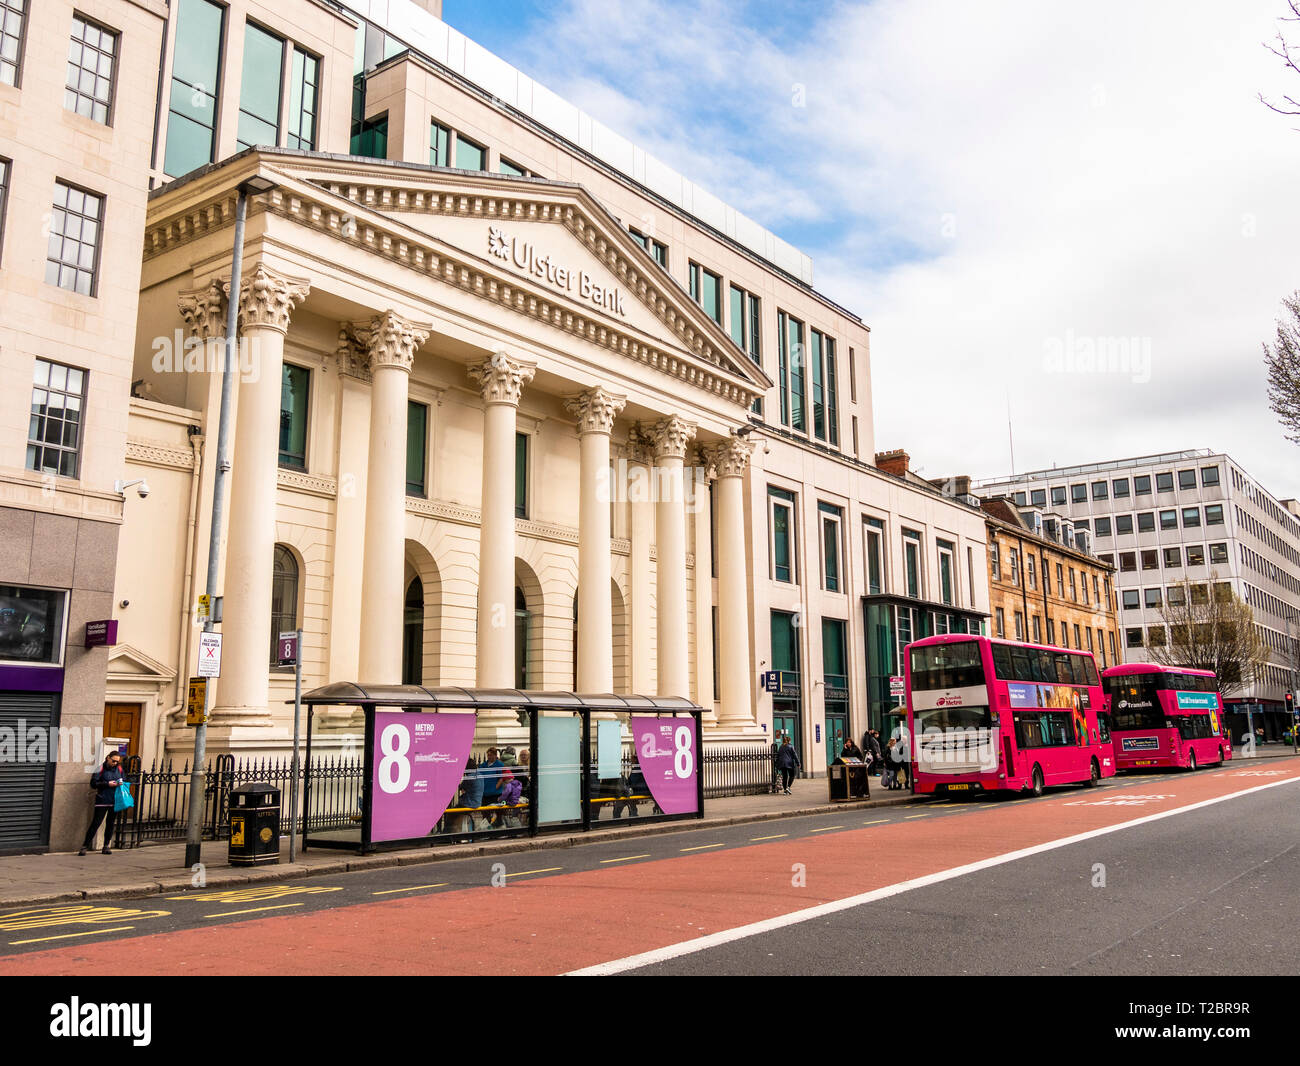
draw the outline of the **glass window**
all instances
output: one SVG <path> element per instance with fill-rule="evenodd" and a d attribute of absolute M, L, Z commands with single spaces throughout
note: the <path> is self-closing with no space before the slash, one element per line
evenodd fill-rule
<path fill-rule="evenodd" d="M 1167 603 L 1171 606 L 1186 606 L 1186 593 L 1185 586 L 1181 585 L 1167 587 Z"/>
<path fill-rule="evenodd" d="M 451 149 L 451 130 L 435 121 L 431 121 L 430 144 L 430 164 L 436 166 L 447 167 L 451 165 L 450 155 Z"/>
<path fill-rule="evenodd" d="M 387 159 L 388 113 L 384 112 L 358 122 L 354 122 L 350 145 L 351 154 L 370 158 Z"/>
<path fill-rule="evenodd" d="M 1137 528 L 1140 533 L 1155 532 L 1155 517 L 1154 512 L 1144 512 L 1137 515 Z"/>
<path fill-rule="evenodd" d="M 456 139 L 455 158 L 455 165 L 457 169 L 476 171 L 487 170 L 487 150 L 482 146 L 459 134 Z"/>
<path fill-rule="evenodd" d="M 26 469 L 40 473 L 72 478 L 78 476 L 84 414 L 86 375 L 83 370 L 37 359 L 34 364 L 33 385 L 26 452 Z"/>
<path fill-rule="evenodd" d="M 283 370 L 279 446 L 279 466 L 302 470 L 306 469 L 305 459 L 310 373 L 307 369 L 284 363 Z"/>
<path fill-rule="evenodd" d="M 527 519 L 529 515 L 528 498 L 529 473 L 528 469 L 529 451 L 529 439 L 526 433 L 516 433 L 515 473 L 515 514 L 517 518 Z"/>
<path fill-rule="evenodd" d="M 525 169 L 503 157 L 500 157 L 498 167 L 500 173 L 508 176 L 521 177 L 528 176 Z"/>
<path fill-rule="evenodd" d="M 316 149 L 316 142 L 319 110 L 320 58 L 294 47 L 291 73 L 287 147 L 310 151 Z"/>
<path fill-rule="evenodd" d="M 1165 472 L 1156 474 L 1156 488 L 1157 492 L 1172 492 L 1174 487 L 1172 472 Z"/>
<path fill-rule="evenodd" d="M 995 610 L 995 625 L 997 638 L 1005 638 L 1005 617 L 1003 608 L 997 607 Z"/>
<path fill-rule="evenodd" d="M 10 161 L 4 158 L 0 158 L 0 254 L 3 250 L 4 224 L 7 212 L 7 196 L 10 180 Z"/>
<path fill-rule="evenodd" d="M 1142 632 L 1141 628 L 1130 628 L 1125 630 L 1126 638 L 1126 646 L 1129 648 L 1138 648 L 1142 647 Z"/>
<path fill-rule="evenodd" d="M 999 543 L 995 540 L 989 544 L 991 573 L 994 580 L 1000 580 L 1001 575 L 1000 554 Z"/>
<path fill-rule="evenodd" d="M 1038 490 L 1032 490 L 1030 494 L 1031 502 L 1032 506 L 1041 508 L 1046 506 L 1046 489 L 1040 489 Z"/>
<path fill-rule="evenodd" d="M 103 210 L 103 198 L 56 180 L 45 273 L 45 282 L 88 296 L 96 296 L 98 258 Z"/>
<path fill-rule="evenodd" d="M 1151 626 L 1148 631 L 1148 646 L 1153 647 L 1159 647 L 1164 646 L 1166 639 L 1166 631 L 1164 626 Z"/>
<path fill-rule="evenodd" d="M 1027 503 L 1026 493 L 1022 491 L 1013 494 L 1013 501 L 1017 507 L 1025 507 Z"/>
<path fill-rule="evenodd" d="M 665 244 L 638 231 L 630 228 L 628 233 L 647 250 L 661 267 L 668 269 L 668 250 Z"/>
<path fill-rule="evenodd" d="M 1114 479 L 1112 483 L 1113 495 L 1116 498 L 1128 497 L 1130 493 L 1129 486 L 1129 481 L 1126 477 L 1119 479 Z"/>
<path fill-rule="evenodd" d="M 1218 525 L 1224 524 L 1223 506 L 1219 504 L 1205 506 L 1205 522 L 1207 526 Z"/>
<path fill-rule="evenodd" d="M 1201 524 L 1200 508 L 1191 507 L 1182 509 L 1182 524 L 1185 529 L 1188 528 L 1199 527 Z"/>
<path fill-rule="evenodd" d="M 1182 564 L 1181 561 L 1181 551 L 1179 547 L 1169 547 L 1164 549 L 1164 568 L 1180 568 Z"/>
<path fill-rule="evenodd" d="M 1100 516 L 1095 519 L 1095 532 L 1098 537 L 1107 537 L 1111 535 L 1112 531 L 1112 523 L 1109 517 Z"/>
<path fill-rule="evenodd" d="M 729 288 L 729 330 L 731 338 L 741 350 L 745 352 L 756 365 L 762 366 L 760 343 L 761 334 L 760 327 L 761 318 L 758 298 L 732 284 Z M 751 409 L 761 416 L 763 411 L 762 397 L 755 399 Z"/>
<path fill-rule="evenodd" d="M 1067 489 L 1063 486 L 1058 486 L 1051 489 L 1052 506 L 1062 506 L 1066 504 L 1067 500 Z"/>
<path fill-rule="evenodd" d="M 118 34 L 108 29 L 74 14 L 72 25 L 64 105 L 66 109 L 103 124 L 108 124 L 112 97 L 113 77 L 118 48 Z"/>
<path fill-rule="evenodd" d="M 913 598 L 920 598 L 922 594 L 921 589 L 921 561 L 920 534 L 914 531 L 903 530 L 904 565 L 906 586 L 905 591 L 906 595 Z"/>
<path fill-rule="evenodd" d="M 941 602 L 947 605 L 954 605 L 954 546 L 949 542 L 939 540 L 936 544 L 939 564 L 940 598 Z"/>
<path fill-rule="evenodd" d="M 1135 610 L 1139 608 L 1140 602 L 1140 597 L 1138 589 L 1126 589 L 1122 591 L 1122 601 L 1124 610 Z"/>
<path fill-rule="evenodd" d="M 1159 569 L 1159 559 L 1158 552 L 1154 549 L 1141 551 L 1141 566 L 1143 571 Z"/>
<path fill-rule="evenodd" d="M 1115 521 L 1115 526 L 1117 535 L 1121 535 L 1132 534 L 1134 530 L 1134 523 L 1132 514 L 1124 514 L 1116 516 Z"/>
<path fill-rule="evenodd" d="M 277 544 L 274 549 L 273 576 L 269 660 L 272 667 L 279 666 L 277 641 L 279 633 L 295 631 L 298 627 L 297 609 L 298 605 L 299 567 L 293 553 L 285 545 Z"/>
<path fill-rule="evenodd" d="M 422 497 L 426 496 L 426 459 L 428 415 L 429 407 L 411 400 L 408 404 L 406 490 L 408 496 Z"/>
<path fill-rule="evenodd" d="M 0 83 L 17 87 L 19 83 L 19 71 L 22 55 L 25 24 L 25 0 L 0 0 Z"/>
<path fill-rule="evenodd" d="M 1209 466 L 1211 467 L 1201 468 L 1201 482 L 1204 487 L 1216 486 L 1220 484 L 1219 468 L 1216 466 Z"/>
<path fill-rule="evenodd" d="M 277 146 L 279 142 L 279 120 L 284 52 L 284 41 L 250 22 L 245 27 L 243 67 L 238 125 L 238 148 L 243 149 L 259 145 Z"/>
<path fill-rule="evenodd" d="M 1227 564 L 1229 556 L 1226 543 L 1215 543 L 1209 545 L 1210 561 L 1213 564 Z"/>
<path fill-rule="evenodd" d="M 0 584 L 0 661 L 54 664 L 61 663 L 64 644 L 64 617 L 67 592 Z"/>
<path fill-rule="evenodd" d="M 1157 588 L 1144 589 L 1144 604 L 1147 609 L 1158 609 L 1161 605 L 1161 589 Z"/>
<path fill-rule="evenodd" d="M 882 593 L 884 568 L 883 551 L 883 522 L 870 517 L 864 517 L 864 524 L 868 593 L 873 595 Z"/>
<path fill-rule="evenodd" d="M 1076 484 L 1071 486 L 1072 500 L 1075 503 L 1083 503 L 1087 502 L 1087 488 L 1086 484 Z"/>
<path fill-rule="evenodd" d="M 1203 545 L 1188 545 L 1186 549 L 1187 563 L 1188 567 L 1199 566 L 1205 565 L 1205 550 Z"/>
<path fill-rule="evenodd" d="M 1096 481 L 1092 483 L 1092 500 L 1103 500 L 1108 498 L 1108 483 L 1105 481 Z"/>
<path fill-rule="evenodd" d="M 1160 521 L 1160 528 L 1163 530 L 1172 530 L 1178 528 L 1178 520 L 1177 511 L 1173 510 L 1163 510 L 1159 513 Z"/>
<path fill-rule="evenodd" d="M 721 280 L 720 276 L 691 261 L 689 265 L 690 296 L 703 307 L 706 313 L 718 323 L 722 323 Z"/>
<path fill-rule="evenodd" d="M 1188 470 L 1180 470 L 1178 474 L 1179 489 L 1193 489 L 1197 488 L 1196 472 L 1193 468 Z"/>
<path fill-rule="evenodd" d="M 1136 496 L 1150 495 L 1152 491 L 1152 480 L 1150 475 L 1141 475 L 1134 478 L 1134 491 Z"/>
<path fill-rule="evenodd" d="M 794 557 L 794 494 L 769 486 L 769 496 L 772 536 L 771 550 L 772 554 L 773 580 L 795 584 L 796 576 Z"/>
<path fill-rule="evenodd" d="M 805 371 L 804 324 L 783 311 L 778 311 L 778 383 L 780 392 L 782 423 L 797 431 L 806 433 L 805 410 Z"/>
<path fill-rule="evenodd" d="M 1042 643 L 1042 633 L 1041 618 L 1037 615 L 1033 615 L 1031 621 L 1032 639 L 1034 643 Z"/>
<path fill-rule="evenodd" d="M 822 556 L 824 587 L 827 591 L 840 592 L 840 553 L 842 514 L 842 509 L 828 504 L 819 503 L 818 507 L 822 525 Z"/>
<path fill-rule="evenodd" d="M 1123 552 L 1119 554 L 1120 568 L 1121 572 L 1132 572 L 1136 571 L 1136 554 L 1133 552 Z"/>

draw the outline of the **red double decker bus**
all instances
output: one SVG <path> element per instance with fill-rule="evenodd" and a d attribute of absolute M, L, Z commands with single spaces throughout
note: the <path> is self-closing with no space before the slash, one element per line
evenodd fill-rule
<path fill-rule="evenodd" d="M 908 645 L 905 652 L 906 692 L 916 793 L 1027 790 L 1040 796 L 1045 787 L 1077 783 L 1093 785 L 1115 773 L 1112 744 L 1104 716 L 1104 698 L 1093 655 L 1081 651 L 1017 643 L 978 636 L 954 634 L 921 639 Z"/>
<path fill-rule="evenodd" d="M 1108 668 L 1103 674 L 1118 769 L 1176 767 L 1192 770 L 1232 759 L 1232 748 L 1215 676 L 1212 671 L 1165 667 L 1155 664 L 1130 664 Z"/>

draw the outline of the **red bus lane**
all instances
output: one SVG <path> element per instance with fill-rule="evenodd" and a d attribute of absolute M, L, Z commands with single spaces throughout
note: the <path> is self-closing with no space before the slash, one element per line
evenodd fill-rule
<path fill-rule="evenodd" d="M 1171 773 L 1130 788 L 1064 790 L 1041 802 L 976 802 L 954 817 L 921 816 L 927 807 L 904 808 L 897 822 L 632 864 L 410 898 L 348 906 L 296 916 L 266 917 L 223 925 L 63 947 L 0 959 L 0 974 L 74 975 L 83 973 L 182 974 L 555 974 L 620 959 L 866 893 L 1150 816 L 1300 779 L 1300 760 L 1236 762 L 1230 770 L 1214 774 Z M 872 810 L 843 812 L 844 825 L 871 820 Z M 524 868 L 537 854 L 502 857 L 507 866 Z"/>

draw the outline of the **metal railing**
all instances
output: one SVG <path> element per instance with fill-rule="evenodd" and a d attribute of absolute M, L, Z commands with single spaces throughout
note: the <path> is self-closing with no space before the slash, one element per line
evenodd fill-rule
<path fill-rule="evenodd" d="M 706 800 L 732 796 L 764 794 L 776 791 L 775 752 L 770 744 L 761 743 L 752 745 L 739 745 L 706 749 L 703 754 L 704 794 Z"/>

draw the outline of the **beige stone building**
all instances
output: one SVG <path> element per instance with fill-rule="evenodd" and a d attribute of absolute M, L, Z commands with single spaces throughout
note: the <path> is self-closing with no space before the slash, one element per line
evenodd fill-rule
<path fill-rule="evenodd" d="M 808 257 L 439 21 L 438 3 L 178 0 L 164 31 L 159 100 L 141 142 L 152 146 L 147 217 L 140 220 L 130 314 L 138 314 L 132 369 L 120 375 L 125 480 L 148 478 L 149 498 L 128 497 L 120 543 L 104 706 L 131 708 L 129 749 L 147 760 L 191 752 L 194 734 L 184 726 L 184 683 L 196 663 L 196 606 L 206 572 L 220 383 L 214 353 L 225 328 L 237 187 L 255 175 L 276 185 L 250 202 L 242 261 L 240 361 L 222 572 L 224 656 L 207 750 L 270 755 L 287 750 L 292 677 L 271 664 L 274 633 L 302 627 L 306 686 L 341 680 L 687 695 L 706 707 L 706 741 L 732 744 L 792 733 L 809 772 L 823 768 L 845 736 L 887 721 L 904 644 L 923 632 L 980 626 L 988 612 L 984 520 L 976 506 L 875 467 L 868 328 L 816 290 Z M 341 747 L 356 729 L 346 714 L 325 724 Z M 481 721 L 484 737 L 510 735 L 510 717 Z"/>

